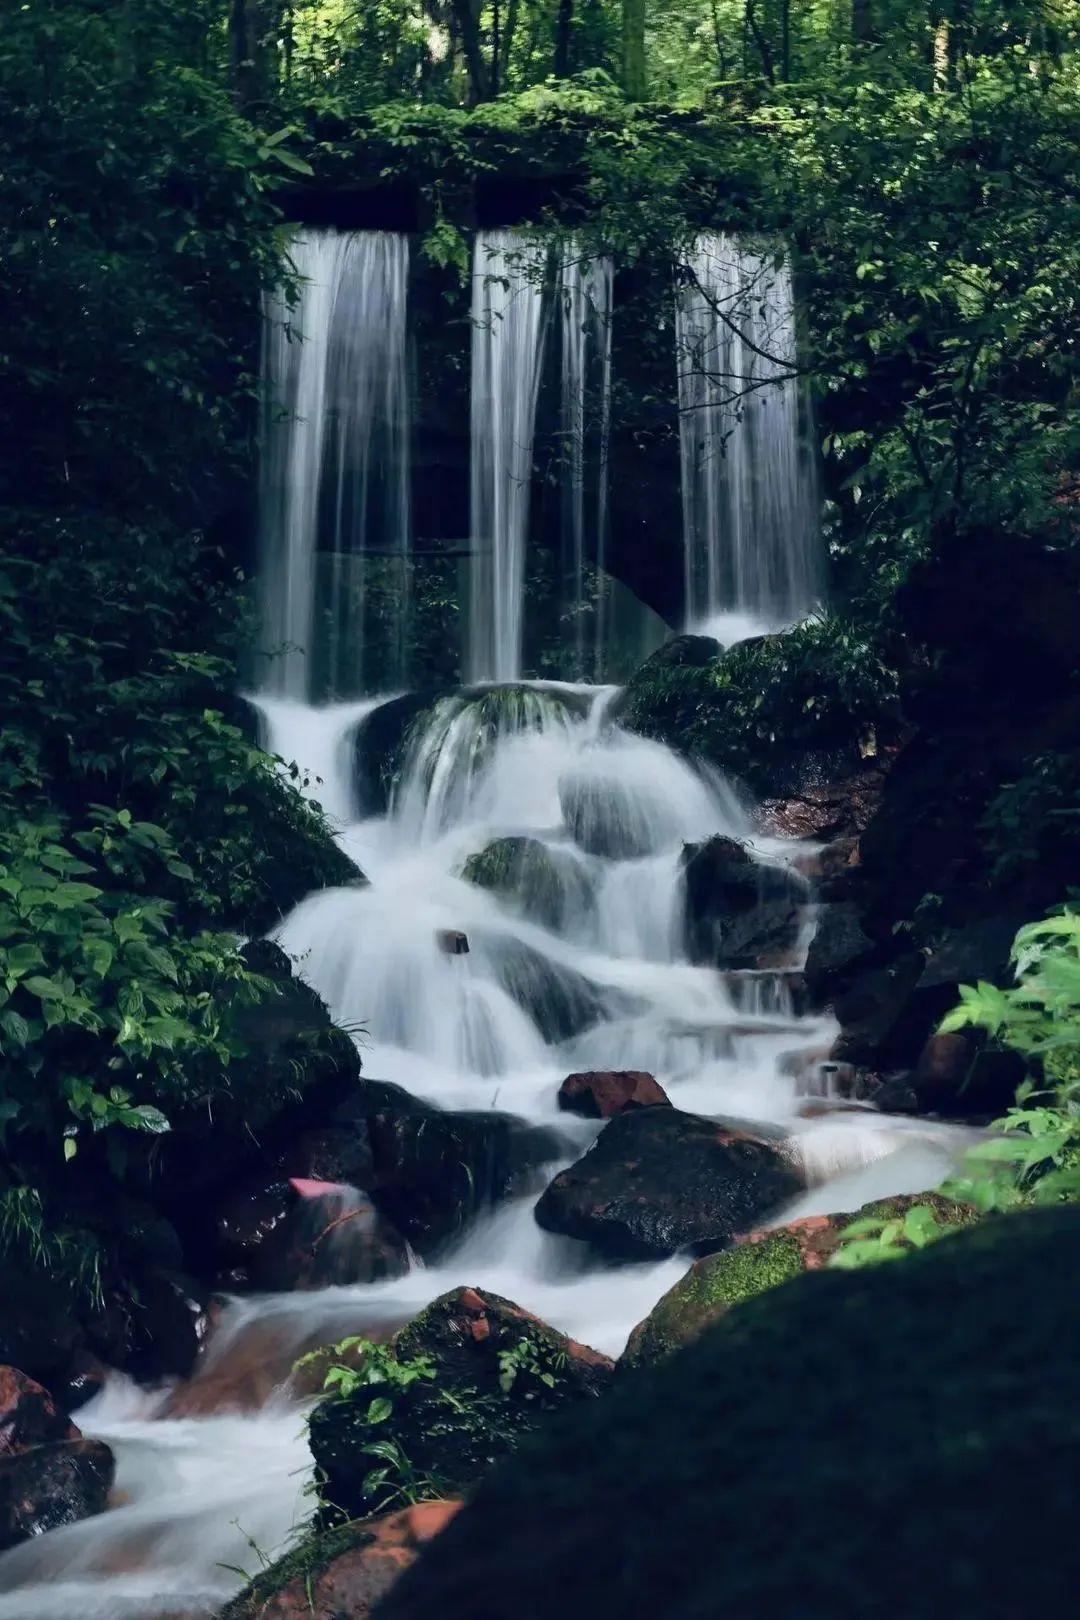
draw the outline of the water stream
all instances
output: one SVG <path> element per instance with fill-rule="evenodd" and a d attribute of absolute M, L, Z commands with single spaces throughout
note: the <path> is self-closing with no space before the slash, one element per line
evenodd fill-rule
<path fill-rule="evenodd" d="M 784 1057 L 828 1041 L 828 1021 L 793 1017 L 782 975 L 722 975 L 687 962 L 682 947 L 681 846 L 717 831 L 751 837 L 746 811 L 722 779 L 606 723 L 609 689 L 533 685 L 444 699 L 418 734 L 387 817 L 354 820 L 350 741 L 377 700 L 322 709 L 264 698 L 260 705 L 273 751 L 310 766 L 310 788 L 338 819 L 341 840 L 370 876 L 370 885 L 314 893 L 286 918 L 276 935 L 340 1021 L 365 1024 L 364 1070 L 442 1106 L 499 1110 L 558 1127 L 565 1147 L 547 1174 L 584 1151 L 597 1127 L 558 1113 L 557 1086 L 575 1068 L 632 1067 L 651 1070 L 680 1108 L 754 1121 L 784 1141 L 811 1185 L 786 1214 L 856 1207 L 871 1197 L 935 1185 L 946 1172 L 963 1136 L 949 1127 L 853 1110 L 810 1117 Z M 608 1268 L 574 1242 L 541 1232 L 533 1217 L 534 1195 L 491 1210 L 438 1262 L 389 1281 L 233 1301 L 224 1308 L 195 1381 L 178 1395 L 140 1391 L 119 1377 L 78 1418 L 85 1431 L 106 1439 L 118 1455 L 117 1506 L 109 1513 L 18 1548 L 0 1561 L 0 1620 L 131 1620 L 211 1614 L 261 1558 L 279 1550 L 309 1506 L 302 1401 L 283 1387 L 292 1358 L 310 1345 L 358 1332 L 387 1332 L 446 1289 L 464 1283 L 494 1288 L 576 1337 L 614 1354 L 688 1261 Z M 466 859 L 506 833 L 535 838 L 564 879 L 557 927 L 530 918 L 531 889 L 500 898 L 461 877 Z M 557 1036 L 536 1010 L 565 1007 L 581 1027 Z M 447 956 L 437 940 L 444 928 L 466 932 L 470 952 Z M 758 845 L 762 859 L 783 859 L 782 845 Z"/>

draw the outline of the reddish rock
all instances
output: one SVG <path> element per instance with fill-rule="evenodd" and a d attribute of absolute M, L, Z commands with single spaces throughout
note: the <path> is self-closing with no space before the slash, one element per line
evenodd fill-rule
<path fill-rule="evenodd" d="M 34 1446 L 79 1438 L 79 1430 L 59 1411 L 48 1390 L 11 1366 L 0 1366 L 0 1458 L 17 1455 Z"/>
<path fill-rule="evenodd" d="M 368 1620 L 378 1602 L 415 1559 L 422 1547 L 440 1533 L 462 1507 L 461 1500 L 420 1502 L 403 1510 L 367 1520 L 308 1544 L 308 1558 L 297 1573 L 280 1585 L 281 1573 L 295 1561 L 290 1559 L 259 1576 L 249 1589 L 227 1607 L 221 1620 L 329 1620 Z M 344 1547 L 320 1565 L 320 1553 L 340 1544 Z"/>
<path fill-rule="evenodd" d="M 30 1448 L 20 1455 L 0 1459 L 0 1551 L 32 1538 L 104 1511 L 115 1472 L 113 1453 L 103 1442 L 83 1438 Z"/>
<path fill-rule="evenodd" d="M 791 792 L 761 799 L 757 812 L 758 829 L 771 836 L 819 840 L 851 838 L 865 830 L 879 805 L 894 750 L 888 750 L 881 761 L 835 780 L 807 780 Z"/>
<path fill-rule="evenodd" d="M 519 1305 L 486 1290 L 463 1286 L 439 1297 L 399 1333 L 394 1341 L 401 1359 L 425 1355 L 434 1359 L 442 1385 L 468 1387 L 493 1395 L 498 1391 L 501 1371 L 498 1355 L 526 1338 L 548 1349 L 560 1366 L 560 1386 L 564 1396 L 597 1395 L 606 1386 L 614 1367 L 611 1359 L 587 1345 L 568 1338 Z"/>
<path fill-rule="evenodd" d="M 644 1071 L 596 1071 L 570 1074 L 562 1083 L 558 1096 L 560 1109 L 588 1117 L 608 1119 L 636 1108 L 659 1105 L 670 1105 L 670 1101 L 663 1089 L 651 1074 Z"/>

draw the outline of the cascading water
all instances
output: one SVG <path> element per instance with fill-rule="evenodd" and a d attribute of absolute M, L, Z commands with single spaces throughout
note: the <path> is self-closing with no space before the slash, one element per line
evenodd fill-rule
<path fill-rule="evenodd" d="M 291 309 L 277 296 L 269 300 L 264 325 L 264 379 L 267 413 L 260 496 L 262 646 L 273 654 L 263 686 L 275 697 L 297 700 L 358 695 L 364 657 L 366 570 L 373 554 L 397 570 L 395 597 L 407 594 L 407 564 L 411 540 L 409 446 L 410 422 L 406 336 L 409 253 L 407 237 L 387 232 L 308 230 L 292 244 L 292 259 L 301 280 L 297 305 Z M 393 647 L 379 650 L 386 678 L 401 678 L 406 614 L 399 613 Z"/>
<path fill-rule="evenodd" d="M 712 627 L 722 640 L 735 640 L 758 630 L 788 626 L 809 614 L 820 598 L 817 486 L 804 400 L 798 382 L 794 299 L 790 263 L 782 253 L 723 234 L 702 235 L 681 267 L 676 296 L 676 329 L 687 624 Z"/>
<path fill-rule="evenodd" d="M 752 842 L 749 813 L 724 780 L 610 722 L 613 689 L 554 683 L 490 685 L 438 700 L 414 723 L 388 814 L 360 821 L 352 783 L 352 742 L 385 697 L 310 707 L 307 664 L 289 652 L 258 702 L 270 750 L 299 762 L 370 884 L 312 893 L 282 922 L 275 935 L 342 1025 L 363 1028 L 364 1070 L 438 1106 L 499 1111 L 552 1128 L 553 1171 L 588 1147 L 598 1127 L 558 1111 L 558 1085 L 571 1070 L 631 1068 L 653 1072 L 677 1108 L 757 1122 L 802 1168 L 810 1190 L 774 1217 L 856 1207 L 874 1197 L 934 1185 L 947 1173 L 964 1135 L 949 1127 L 855 1110 L 806 1109 L 791 1063 L 830 1042 L 828 1020 L 794 1016 L 784 972 L 720 973 L 687 960 L 683 847 L 717 833 Z M 387 1280 L 227 1301 L 194 1379 L 177 1391 L 146 1393 L 117 1378 L 77 1418 L 85 1433 L 106 1439 L 118 1456 L 118 1500 L 110 1512 L 27 1544 L 0 1558 L 0 1620 L 188 1620 L 212 1614 L 238 1585 L 236 1570 L 277 1554 L 310 1508 L 302 1394 L 286 1383 L 292 1357 L 313 1344 L 393 1329 L 446 1289 L 466 1283 L 493 1289 L 579 1339 L 614 1354 L 688 1261 L 606 1267 L 579 1245 L 540 1230 L 529 1193 L 490 1211 L 433 1262 Z M 268 622 L 306 649 L 325 627 L 311 605 L 318 508 L 326 497 L 337 515 L 364 508 L 363 477 L 347 499 L 340 490 L 362 461 L 342 452 L 343 429 L 330 426 L 329 394 L 370 374 L 358 355 L 390 340 L 359 325 L 357 266 L 370 253 L 397 267 L 367 307 L 372 322 L 400 308 L 384 291 L 404 268 L 403 245 L 317 233 L 298 251 L 311 276 L 301 307 L 312 346 L 278 353 L 270 368 L 303 420 L 270 441 L 266 486 L 280 498 L 266 553 Z M 493 539 L 474 624 L 473 658 L 486 675 L 514 673 L 519 647 L 526 473 L 541 332 L 540 290 L 512 259 L 522 241 L 511 233 L 489 233 L 478 246 L 475 304 L 492 319 L 473 328 L 480 361 L 474 427 L 474 534 Z M 739 553 L 745 591 L 740 608 L 793 614 L 810 603 L 773 525 L 755 588 L 751 546 Z M 766 454 L 774 448 L 783 478 L 789 437 L 772 415 L 746 440 L 742 515 L 765 511 Z M 483 864 L 500 839 L 517 851 L 508 882 L 485 887 Z M 352 359 L 328 360 L 338 308 L 351 310 Z M 783 861 L 785 848 L 757 841 L 760 860 Z M 361 1195 L 336 1188 L 346 1210 L 361 1209 Z M 467 941 L 468 951 L 447 954 L 446 935 Z M 353 469 L 327 484 L 325 466 Z"/>
<path fill-rule="evenodd" d="M 473 552 L 467 668 L 471 681 L 514 680 L 520 675 L 526 539 L 528 532 L 534 434 L 543 337 L 543 277 L 546 260 L 545 244 L 518 231 L 493 230 L 477 233 L 473 257 L 470 518 Z"/>
<path fill-rule="evenodd" d="M 564 246 L 559 275 L 560 323 L 562 366 L 561 389 L 561 430 L 564 444 L 563 519 L 572 577 L 569 605 L 573 625 L 576 672 L 600 678 L 604 668 L 606 603 L 601 593 L 595 600 L 587 585 L 586 564 L 590 548 L 599 582 L 604 567 L 607 515 L 607 464 L 611 386 L 613 264 L 610 258 L 584 256 L 573 237 Z M 594 511 L 587 525 L 586 468 L 587 407 L 590 377 L 594 376 L 598 405 L 598 470 Z M 590 607 L 595 615 L 591 648 L 586 647 L 586 613 Z"/>

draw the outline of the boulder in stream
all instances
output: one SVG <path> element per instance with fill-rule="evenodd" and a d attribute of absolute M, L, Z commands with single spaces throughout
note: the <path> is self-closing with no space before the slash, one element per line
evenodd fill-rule
<path fill-rule="evenodd" d="M 640 1107 L 670 1105 L 670 1099 L 652 1075 L 643 1070 L 572 1072 L 561 1084 L 558 1095 L 559 1109 L 595 1119 L 607 1119 Z"/>
<path fill-rule="evenodd" d="M 536 1217 L 543 1229 L 587 1241 L 603 1255 L 616 1260 L 654 1260 L 685 1249 L 707 1250 L 721 1247 L 801 1189 L 801 1179 L 776 1146 L 713 1120 L 658 1105 L 612 1118 L 585 1157 L 555 1177 L 537 1204 Z"/>
<path fill-rule="evenodd" d="M 14 1367 L 0 1365 L 0 1551 L 61 1526 L 76 1522 L 104 1510 L 115 1472 L 111 1450 L 101 1441 L 84 1439 L 77 1427 L 59 1411 L 48 1391 Z"/>
<path fill-rule="evenodd" d="M 686 943 L 692 961 L 728 969 L 740 969 L 779 965 L 797 943 L 801 913 L 807 898 L 806 884 L 791 868 L 759 863 L 743 843 L 720 834 L 700 844 L 684 846 L 683 859 L 686 899 Z"/>
<path fill-rule="evenodd" d="M 557 1411 L 600 1394 L 610 1384 L 614 1366 L 607 1357 L 566 1337 L 518 1306 L 486 1290 L 464 1286 L 440 1297 L 395 1336 L 386 1352 L 399 1371 L 380 1380 L 376 1362 L 356 1388 L 324 1400 L 311 1416 L 311 1448 L 320 1472 L 324 1517 L 370 1513 L 396 1497 L 401 1489 L 453 1494 L 467 1487 Z"/>
<path fill-rule="evenodd" d="M 659 1300 L 648 1317 L 633 1330 L 618 1367 L 624 1371 L 658 1361 L 691 1343 L 735 1306 L 806 1272 L 821 1270 L 839 1247 L 843 1231 L 855 1221 L 864 1218 L 900 1219 L 916 1204 L 930 1206 L 940 1227 L 957 1227 L 970 1224 L 977 1218 L 973 1210 L 938 1194 L 919 1194 L 877 1200 L 854 1213 L 803 1217 L 781 1227 L 757 1230 L 740 1237 L 731 1248 L 699 1258 L 687 1273 Z"/>
<path fill-rule="evenodd" d="M 504 836 L 492 841 L 481 851 L 469 857 L 462 872 L 464 879 L 517 905 L 527 917 L 545 927 L 557 929 L 571 911 L 584 909 L 591 893 L 591 885 L 582 859 L 567 849 L 553 850 L 538 838 L 525 836 Z"/>

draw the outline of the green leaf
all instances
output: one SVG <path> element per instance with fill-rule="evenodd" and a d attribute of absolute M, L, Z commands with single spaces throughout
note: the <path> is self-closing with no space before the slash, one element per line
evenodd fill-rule
<path fill-rule="evenodd" d="M 378 1424 L 384 1422 L 393 1414 L 393 1402 L 384 1396 L 371 1401 L 366 1414 L 366 1421 L 371 1424 Z"/>

